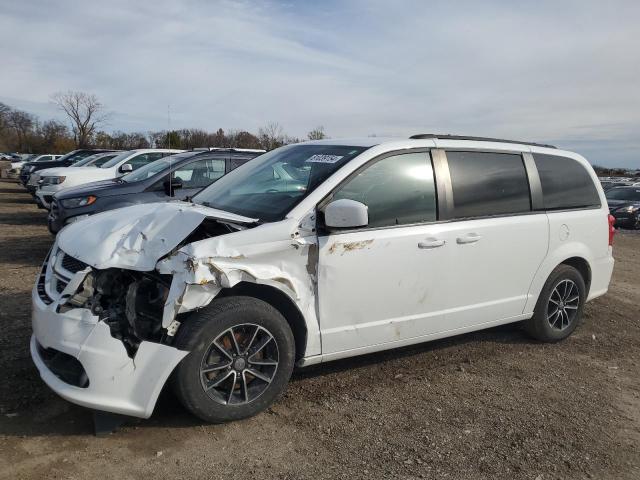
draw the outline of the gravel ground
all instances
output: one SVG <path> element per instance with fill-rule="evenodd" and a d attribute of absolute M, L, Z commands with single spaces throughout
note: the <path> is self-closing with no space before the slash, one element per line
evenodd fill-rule
<path fill-rule="evenodd" d="M 93 477 L 125 479 L 153 475 L 170 478 L 249 478 L 306 479 L 337 478 L 570 479 L 640 479 L 640 370 L 638 306 L 640 299 L 640 234 L 622 231 L 616 238 L 616 267 L 610 294 L 587 305 L 585 322 L 567 341 L 552 345 L 537 344 L 522 334 L 517 324 L 412 347 L 314 367 L 296 373 L 284 398 L 267 412 L 247 420 L 224 425 L 205 425 L 185 412 L 169 392 L 164 392 L 152 419 L 132 422 L 106 438 L 93 437 L 90 413 L 55 396 L 41 381 L 28 355 L 30 290 L 40 264 L 52 242 L 45 225 L 45 212 L 37 209 L 23 189 L 14 183 L 0 182 L 0 342 L 0 478 L 84 478 Z"/>

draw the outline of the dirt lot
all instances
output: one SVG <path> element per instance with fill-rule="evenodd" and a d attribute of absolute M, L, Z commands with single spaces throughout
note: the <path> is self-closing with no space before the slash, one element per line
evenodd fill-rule
<path fill-rule="evenodd" d="M 489 330 L 395 351 L 339 362 L 297 372 L 284 398 L 267 412 L 248 420 L 220 426 L 203 424 L 185 412 L 169 392 L 164 392 L 152 419 L 132 422 L 106 438 L 93 437 L 90 412 L 59 399 L 43 384 L 29 358 L 30 292 L 37 270 L 53 239 L 46 230 L 44 211 L 38 211 L 24 190 L 13 183 L 0 183 L 0 370 L 0 478 L 135 478 L 156 476 L 160 478 L 436 478 L 471 479 L 484 478 L 527 479 L 640 478 L 640 326 L 638 319 L 640 296 L 640 235 L 625 231 L 616 237 L 616 268 L 610 294 L 588 305 L 585 322 L 569 340 L 555 345 L 536 344 L 521 333 L 517 326 Z"/>

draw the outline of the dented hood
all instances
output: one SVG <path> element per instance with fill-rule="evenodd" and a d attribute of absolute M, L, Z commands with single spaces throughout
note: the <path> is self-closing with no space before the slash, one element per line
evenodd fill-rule
<path fill-rule="evenodd" d="M 170 252 L 207 217 L 239 223 L 251 223 L 257 220 L 211 208 L 184 202 L 167 202 L 137 205 L 109 211 L 94 215 L 65 227 L 58 235 L 57 240 L 59 248 L 68 254 L 98 269 L 117 267 L 141 271 L 152 271 L 160 258 Z"/>

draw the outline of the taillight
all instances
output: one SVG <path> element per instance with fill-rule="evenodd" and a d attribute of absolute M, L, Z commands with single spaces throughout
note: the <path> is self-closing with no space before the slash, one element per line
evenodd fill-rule
<path fill-rule="evenodd" d="M 611 245 L 612 247 L 614 238 L 615 232 L 615 226 L 614 228 L 615 221 L 615 217 L 609 213 L 608 217 L 609 233 L 609 238 L 608 243 L 610 247 Z"/>

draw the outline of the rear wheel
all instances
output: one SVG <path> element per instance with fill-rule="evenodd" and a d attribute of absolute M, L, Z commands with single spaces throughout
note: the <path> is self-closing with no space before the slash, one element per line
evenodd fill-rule
<path fill-rule="evenodd" d="M 584 280 L 579 271 L 572 266 L 561 264 L 551 274 L 541 292 L 535 308 L 533 317 L 525 322 L 525 329 L 530 335 L 538 340 L 546 342 L 554 342 L 562 340 L 570 335 L 576 328 L 582 316 L 586 295 L 586 288 Z"/>
<path fill-rule="evenodd" d="M 270 406 L 284 391 L 293 369 L 295 354 L 295 344 L 293 334 L 285 318 L 269 304 L 251 297 L 229 297 L 214 301 L 209 307 L 193 314 L 181 327 L 176 338 L 176 347 L 190 352 L 177 367 L 173 377 L 173 386 L 183 405 L 195 415 L 206 421 L 216 423 L 239 419 L 254 415 Z"/>

